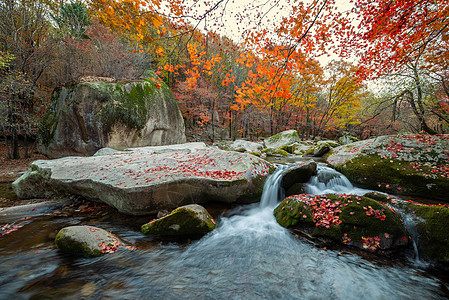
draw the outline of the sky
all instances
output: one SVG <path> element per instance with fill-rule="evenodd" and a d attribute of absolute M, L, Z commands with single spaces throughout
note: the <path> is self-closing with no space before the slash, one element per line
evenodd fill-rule
<path fill-rule="evenodd" d="M 261 29 L 265 29 L 269 32 L 274 28 L 279 26 L 283 17 L 288 15 L 291 11 L 291 6 L 301 2 L 296 0 L 224 0 L 217 8 L 212 15 L 203 20 L 198 28 L 203 29 L 214 30 L 218 33 L 232 39 L 236 42 L 242 41 L 242 36 L 246 29 L 255 27 L 256 26 Z M 343 12 L 350 11 L 353 5 L 349 0 L 335 0 L 338 11 Z M 196 4 L 192 4 L 192 15 L 196 14 L 199 15 L 203 14 L 208 9 L 198 4 L 203 2 L 197 1 Z M 338 59 L 337 55 L 330 53 L 330 58 L 326 55 L 317 58 L 323 66 L 333 59 Z M 219 2 L 218 0 L 210 1 L 210 7 Z M 185 4 L 189 3 L 186 0 Z"/>

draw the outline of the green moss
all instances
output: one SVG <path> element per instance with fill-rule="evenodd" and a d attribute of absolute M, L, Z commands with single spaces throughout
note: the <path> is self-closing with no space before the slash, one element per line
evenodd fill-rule
<path fill-rule="evenodd" d="M 181 207 L 176 209 L 169 215 L 160 219 L 155 220 L 141 226 L 141 231 L 145 234 L 150 235 L 163 236 L 199 235 L 203 235 L 213 230 L 215 227 L 213 220 L 209 213 L 205 210 L 205 219 L 200 216 L 198 212 L 184 207 Z"/>
<path fill-rule="evenodd" d="M 267 148 L 262 150 L 262 153 L 264 153 L 268 155 L 273 155 L 288 156 L 288 152 L 285 151 L 280 149 Z"/>
<path fill-rule="evenodd" d="M 310 195 L 304 195 L 292 196 L 285 199 L 275 208 L 274 215 L 278 223 L 282 226 L 287 228 L 296 229 L 306 233 L 315 238 L 340 243 L 349 241 L 350 244 L 363 248 L 366 246 L 366 238 L 371 239 L 378 238 L 379 244 L 372 249 L 366 247 L 371 251 L 382 249 L 392 248 L 401 246 L 407 243 L 406 232 L 398 215 L 394 212 L 384 205 L 370 198 L 351 195 L 336 195 L 330 194 L 325 196 L 320 196 L 314 197 Z M 325 202 L 331 208 L 327 210 L 319 210 Z M 323 220 L 327 220 L 331 223 L 327 227 Z M 322 221 L 313 217 L 320 218 L 319 216 L 324 216 Z"/>
<path fill-rule="evenodd" d="M 80 243 L 63 234 L 67 231 L 64 229 L 62 229 L 55 238 L 55 243 L 58 248 L 63 252 L 68 253 L 87 256 L 88 257 L 97 257 L 103 255 L 104 253 L 97 249 L 92 249 L 88 247 L 86 243 Z"/>
<path fill-rule="evenodd" d="M 419 237 L 418 237 L 421 254 L 426 258 L 440 263 L 449 264 L 449 236 L 448 232 L 449 218 L 449 208 L 442 206 L 421 205 L 408 202 L 397 203 L 400 205 L 401 209 L 413 216 L 417 227 Z"/>
<path fill-rule="evenodd" d="M 351 182 L 362 187 L 373 189 L 396 194 L 406 194 L 423 197 L 442 199 L 447 199 L 447 192 L 449 189 L 449 179 L 445 178 L 441 176 L 432 174 L 433 168 L 423 163 L 421 167 L 417 170 L 411 166 L 409 162 L 399 160 L 387 159 L 382 158 L 377 154 L 359 156 L 343 164 L 334 167 L 335 169 L 344 174 Z"/>
<path fill-rule="evenodd" d="M 120 122 L 130 128 L 140 130 L 145 126 L 149 107 L 150 109 L 149 101 L 155 101 L 154 95 L 157 89 L 155 85 L 152 81 L 148 80 L 141 83 L 139 82 L 126 85 L 117 84 L 115 85 L 111 85 L 110 98 L 107 104 L 102 107 L 98 114 L 99 119 L 104 125 L 107 131 L 118 122 Z"/>

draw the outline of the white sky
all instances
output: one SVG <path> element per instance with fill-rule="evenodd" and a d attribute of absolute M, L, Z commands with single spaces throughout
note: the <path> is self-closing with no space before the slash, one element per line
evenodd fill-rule
<path fill-rule="evenodd" d="M 246 29 L 258 26 L 263 29 L 264 27 L 269 31 L 275 27 L 278 27 L 283 17 L 288 15 L 292 11 L 288 8 L 293 4 L 289 4 L 287 0 L 225 0 L 211 16 L 206 19 L 207 23 L 203 21 L 198 28 L 204 29 L 206 24 L 208 30 L 215 30 L 220 34 L 232 39 L 237 42 L 242 40 L 242 35 Z M 353 5 L 349 0 L 335 0 L 338 11 L 343 12 L 350 11 Z M 337 55 L 330 53 L 330 58 L 326 55 L 317 58 L 323 66 L 333 59 L 338 59 Z M 200 6 L 193 5 L 192 14 L 196 11 L 199 14 L 205 13 L 205 9 Z M 219 1 L 215 0 L 210 2 L 212 6 Z M 301 1 L 291 0 L 290 3 L 298 3 Z M 259 17 L 264 14 L 263 18 Z"/>

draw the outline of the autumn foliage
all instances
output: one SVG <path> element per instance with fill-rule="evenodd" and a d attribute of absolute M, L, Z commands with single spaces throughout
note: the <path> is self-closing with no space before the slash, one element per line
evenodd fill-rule
<path fill-rule="evenodd" d="M 51 0 L 27 1 L 8 0 L 0 5 L 0 38 L 3 42 L 0 51 L 0 89 L 16 96 L 12 102 L 2 95 L 1 110 L 9 111 L 1 121 L 3 137 L 9 137 L 29 128 L 27 135 L 33 136 L 32 126 L 28 126 L 36 104 L 43 110 L 53 88 L 59 85 L 76 81 L 83 76 L 100 76 L 132 80 L 145 76 L 147 70 L 152 69 L 172 88 L 188 125 L 190 138 L 212 140 L 219 138 L 247 137 L 255 139 L 287 129 L 297 129 L 304 138 L 323 136 L 335 137 L 347 130 L 360 137 L 404 131 L 446 132 L 449 128 L 448 47 L 449 1 L 416 1 L 356 0 L 352 8 L 344 12 L 333 0 L 293 1 L 271 1 L 247 6 L 223 1 L 102 0 L 59 2 Z M 341 57 L 325 65 L 317 57 L 335 52 Z M 384 78 L 382 89 L 372 89 L 371 79 Z M 18 110 L 25 102 L 33 107 L 18 115 Z M 233 23 L 236 32 L 227 31 L 225 25 Z M 357 61 L 350 63 L 344 59 L 357 56 Z M 27 88 L 20 90 L 25 81 Z"/>

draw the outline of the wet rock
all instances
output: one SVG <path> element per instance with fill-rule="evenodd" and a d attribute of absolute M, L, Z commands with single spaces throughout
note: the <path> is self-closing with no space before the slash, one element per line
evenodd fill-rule
<path fill-rule="evenodd" d="M 114 235 L 103 229 L 91 226 L 69 226 L 60 230 L 56 236 L 55 241 L 56 245 L 62 252 L 79 255 L 83 255 L 89 257 L 95 257 L 103 255 L 107 253 L 114 253 L 123 243 L 116 237 Z"/>
<path fill-rule="evenodd" d="M 279 149 L 283 147 L 283 146 L 287 146 L 292 144 L 296 142 L 300 142 L 299 136 L 296 130 L 288 130 L 279 133 L 275 135 L 271 136 L 264 140 L 264 143 L 266 148 Z"/>
<path fill-rule="evenodd" d="M 331 152 L 327 157 L 327 162 L 347 177 L 352 182 L 358 186 L 378 190 L 392 194 L 401 194 L 439 199 L 446 201 L 449 190 L 449 135 L 397 135 L 393 136 L 383 136 L 372 139 L 357 142 L 335 148 Z"/>
<path fill-rule="evenodd" d="M 92 155 L 101 148 L 108 147 L 119 149 L 130 147 L 151 146 L 182 143 L 186 142 L 184 123 L 181 113 L 170 89 L 163 81 L 157 81 L 159 77 L 153 71 L 149 78 L 141 81 L 122 83 L 106 82 L 102 81 L 84 82 L 74 85 L 68 85 L 54 91 L 52 95 L 51 106 L 40 125 L 40 132 L 41 140 L 38 148 L 40 152 L 51 158 L 55 158 L 73 155 Z"/>
<path fill-rule="evenodd" d="M 212 200 L 228 203 L 247 203 L 259 201 L 265 180 L 274 168 L 271 164 L 250 154 L 219 150 L 215 147 L 208 147 L 203 143 L 189 143 L 168 146 L 133 148 L 123 152 L 109 155 L 86 157 L 68 157 L 54 160 L 36 161 L 31 164 L 31 169 L 13 183 L 14 192 L 21 198 L 50 197 L 63 194 L 79 195 L 91 200 L 98 200 L 116 208 L 121 212 L 133 215 L 144 215 L 190 203 L 204 203 Z"/>
<path fill-rule="evenodd" d="M 368 193 L 365 196 L 384 202 L 388 202 L 388 203 L 409 216 L 416 227 L 416 235 L 414 237 L 418 247 L 419 256 L 425 260 L 428 260 L 449 266 L 449 237 L 448 233 L 449 219 L 449 205 L 430 205 L 409 201 L 398 200 L 393 197 L 378 193 Z"/>
<path fill-rule="evenodd" d="M 192 204 L 177 208 L 167 215 L 143 225 L 141 229 L 144 234 L 160 236 L 201 236 L 215 229 L 215 222 L 211 216 L 203 206 Z"/>
<path fill-rule="evenodd" d="M 307 182 L 314 175 L 316 175 L 317 170 L 317 166 L 316 162 L 310 161 L 298 163 L 295 167 L 289 168 L 283 176 L 281 183 L 282 188 L 284 188 L 286 196 L 294 195 L 303 193 L 303 184 Z"/>
<path fill-rule="evenodd" d="M 285 198 L 273 211 L 277 221 L 280 225 L 308 238 L 328 244 L 339 243 L 355 247 L 372 252 L 387 252 L 394 251 L 408 244 L 407 234 L 398 215 L 388 207 L 370 198 L 351 195 L 335 195 L 331 194 L 319 196 L 301 194 Z"/>

